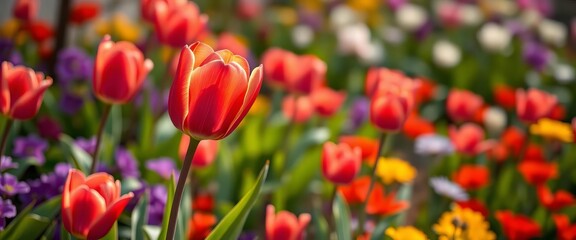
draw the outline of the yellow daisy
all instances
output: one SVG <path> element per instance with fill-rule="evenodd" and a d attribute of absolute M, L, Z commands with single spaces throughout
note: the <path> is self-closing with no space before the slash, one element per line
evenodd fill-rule
<path fill-rule="evenodd" d="M 394 240 L 426 240 L 428 239 L 423 232 L 412 226 L 403 226 L 405 227 L 389 228 L 385 232 L 387 236 L 388 236 Z"/>
<path fill-rule="evenodd" d="M 489 230 L 489 224 L 481 214 L 470 209 L 465 208 L 461 208 L 455 204 L 452 211 L 443 213 L 438 223 L 433 226 L 433 230 L 438 234 L 440 240 L 495 240 L 495 234 Z"/>
<path fill-rule="evenodd" d="M 376 174 L 380 177 L 385 184 L 390 184 L 395 182 L 400 183 L 406 183 L 412 181 L 415 177 L 417 173 L 416 169 L 407 162 L 403 160 L 396 158 L 380 158 L 378 166 L 376 170 Z"/>

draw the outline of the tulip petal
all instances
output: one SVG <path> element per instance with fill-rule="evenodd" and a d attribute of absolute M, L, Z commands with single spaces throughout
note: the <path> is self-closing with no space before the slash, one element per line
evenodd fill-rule
<path fill-rule="evenodd" d="M 106 235 L 110 230 L 121 214 L 126 206 L 134 196 L 132 192 L 126 194 L 110 205 L 100 218 L 96 220 L 90 228 L 90 230 L 87 234 L 88 238 L 86 239 L 90 240 L 95 239 L 93 240 L 99 239 Z"/>
<path fill-rule="evenodd" d="M 189 95 L 191 76 L 194 69 L 195 59 L 194 53 L 192 51 L 189 47 L 184 47 L 181 52 L 175 78 L 171 87 L 168 102 L 168 112 L 171 119 L 176 128 L 182 130 L 184 121 L 188 113 L 189 109 L 188 105 L 190 104 Z"/>
<path fill-rule="evenodd" d="M 62 213 L 63 217 L 62 218 L 63 224 L 68 231 L 72 231 L 72 215 L 70 201 L 70 196 L 73 191 L 79 186 L 84 183 L 85 177 L 82 172 L 75 169 L 70 169 L 62 194 Z"/>
<path fill-rule="evenodd" d="M 110 103 L 123 103 L 130 100 L 136 86 L 135 80 L 137 76 L 137 72 L 136 65 L 134 65 L 126 51 L 116 51 L 112 52 L 102 70 L 101 82 L 95 92 L 97 93 L 101 99 Z"/>
<path fill-rule="evenodd" d="M 206 58 L 211 55 L 214 51 L 210 46 L 204 43 L 200 42 L 196 42 L 194 43 L 188 47 L 193 53 L 195 61 L 191 64 L 194 64 L 188 66 L 193 66 L 193 70 L 194 69 L 198 67 L 204 62 Z"/>
<path fill-rule="evenodd" d="M 93 82 L 93 89 L 99 89 L 101 84 L 102 80 L 101 76 L 97 76 L 103 72 L 104 64 L 107 60 L 112 49 L 115 43 L 111 41 L 111 39 L 110 35 L 105 35 L 98 47 L 98 48 L 94 63 Z"/>
<path fill-rule="evenodd" d="M 9 92 L 7 77 L 9 73 L 9 71 L 11 71 L 13 67 L 11 63 L 7 62 L 2 62 L 1 66 L 0 67 L 0 109 L 3 114 L 7 114 L 10 108 L 10 90 Z"/>
<path fill-rule="evenodd" d="M 29 92 L 28 92 L 15 102 L 13 106 L 9 115 L 13 118 L 22 120 L 29 119 L 35 116 L 41 106 L 42 100 L 43 95 L 47 88 L 52 85 L 52 78 L 48 78 L 42 82 L 39 87 L 36 88 Z"/>
<path fill-rule="evenodd" d="M 102 196 L 105 201 L 107 205 L 117 199 L 121 195 L 117 191 L 117 187 L 114 182 L 114 178 L 109 174 L 100 172 L 101 173 L 96 173 L 91 175 L 87 178 L 85 183 L 89 188 L 94 190 L 98 192 Z"/>
<path fill-rule="evenodd" d="M 76 234 L 82 236 L 87 236 L 89 231 L 92 227 L 96 220 L 106 212 L 106 206 L 103 198 L 94 190 L 89 189 L 87 186 L 83 185 L 73 191 L 70 197 L 70 211 L 72 215 L 72 229 L 71 233 Z"/>
<path fill-rule="evenodd" d="M 231 126 L 229 127 L 227 132 L 226 132 L 225 136 L 229 135 L 233 131 L 234 131 L 244 118 L 249 111 L 256 99 L 261 88 L 262 84 L 263 73 L 263 69 L 262 64 L 253 70 L 250 76 L 248 83 L 248 88 L 244 97 L 244 101 L 243 102 L 242 107 L 238 113 L 238 114 L 234 119 Z"/>

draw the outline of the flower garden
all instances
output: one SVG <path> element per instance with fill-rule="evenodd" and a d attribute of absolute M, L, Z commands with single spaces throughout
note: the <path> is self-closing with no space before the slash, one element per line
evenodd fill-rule
<path fill-rule="evenodd" d="M 566 6 L 576 13 L 576 3 L 545 0 L 151 0 L 134 1 L 62 0 L 46 1 L 16 0 L 2 2 L 0 33 L 0 239 L 238 239 L 299 240 L 303 239 L 482 240 L 576 239 L 576 72 L 576 18 L 567 20 L 555 12 Z"/>

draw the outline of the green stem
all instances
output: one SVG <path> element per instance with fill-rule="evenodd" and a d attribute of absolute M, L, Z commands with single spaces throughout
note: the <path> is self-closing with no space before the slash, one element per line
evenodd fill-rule
<path fill-rule="evenodd" d="M 96 144 L 93 154 L 92 164 L 89 173 L 94 173 L 96 169 L 98 160 L 99 150 L 101 144 L 103 132 L 106 123 L 110 112 L 111 110 L 112 105 L 108 104 L 107 103 L 104 107 L 103 114 L 100 120 L 99 126 L 98 128 Z"/>
<path fill-rule="evenodd" d="M 167 231 L 166 240 L 173 240 L 176 228 L 178 213 L 179 208 L 185 184 L 192 165 L 191 165 L 193 157 L 200 141 L 190 137 L 190 142 L 188 148 L 184 161 L 181 172 L 179 176 L 174 197 L 173 199 L 171 208 L 169 216 L 169 222 Z"/>
<path fill-rule="evenodd" d="M 7 119 L 5 125 L 2 135 L 0 145 L 0 156 L 3 156 L 4 154 L 5 149 L 7 141 L 8 136 L 14 121 L 13 119 Z"/>
<path fill-rule="evenodd" d="M 334 184 L 334 187 L 331 193 L 330 200 L 330 208 L 327 214 L 326 219 L 330 221 L 331 221 L 329 225 L 329 235 L 331 235 L 332 231 L 335 230 L 336 230 L 336 221 L 334 213 L 334 205 L 336 196 L 338 193 L 337 188 L 338 186 Z"/>

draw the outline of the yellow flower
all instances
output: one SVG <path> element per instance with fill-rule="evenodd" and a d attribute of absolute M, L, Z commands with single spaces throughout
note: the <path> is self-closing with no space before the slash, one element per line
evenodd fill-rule
<path fill-rule="evenodd" d="M 0 36 L 8 39 L 12 39 L 13 38 L 15 33 L 20 29 L 20 23 L 18 20 L 14 19 L 9 19 L 0 26 Z M 26 34 L 21 34 L 24 32 L 22 31 L 21 31 L 16 38 L 17 44 L 18 45 L 22 44 L 26 39 Z"/>
<path fill-rule="evenodd" d="M 267 97 L 259 95 L 256 99 L 253 105 L 247 114 L 252 115 L 268 114 L 270 107 L 270 101 Z"/>
<path fill-rule="evenodd" d="M 376 170 L 377 175 L 380 177 L 385 184 L 390 184 L 395 182 L 402 183 L 410 182 L 415 178 L 416 174 L 416 169 L 407 162 L 403 160 L 396 158 L 381 158 Z"/>
<path fill-rule="evenodd" d="M 379 0 L 348 0 L 347 2 L 350 7 L 360 12 L 369 12 L 378 11 L 381 3 L 383 1 Z"/>
<path fill-rule="evenodd" d="M 495 240 L 495 234 L 489 230 L 489 224 L 481 214 L 470 209 L 465 208 L 461 208 L 455 204 L 452 211 L 443 213 L 438 223 L 433 226 L 433 230 L 439 235 L 439 240 Z"/>
<path fill-rule="evenodd" d="M 530 125 L 530 131 L 532 134 L 540 136 L 546 138 L 553 139 L 565 142 L 573 142 L 573 134 L 572 129 L 570 124 L 550 119 L 544 118 L 546 119 L 540 119 L 537 123 Z"/>
<path fill-rule="evenodd" d="M 276 15 L 278 21 L 284 25 L 289 26 L 295 25 L 297 22 L 298 18 L 297 13 L 293 8 L 285 7 L 279 7 L 275 9 L 275 17 Z"/>
<path fill-rule="evenodd" d="M 136 42 L 140 36 L 140 27 L 137 23 L 131 22 L 124 14 L 118 13 L 113 16 L 111 20 L 106 21 L 101 19 L 96 22 L 95 29 L 98 34 L 102 36 L 108 34 L 112 35 L 115 40 L 120 40 L 132 42 Z"/>
<path fill-rule="evenodd" d="M 389 228 L 385 232 L 387 236 L 388 236 L 394 240 L 427 240 L 427 238 L 423 232 L 412 226 L 403 226 L 405 227 Z"/>

